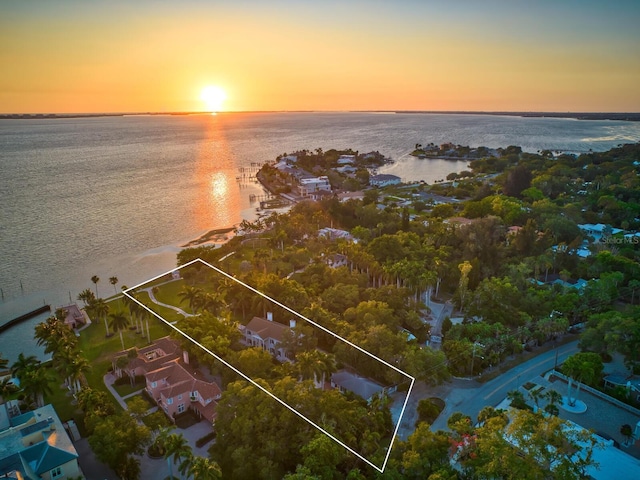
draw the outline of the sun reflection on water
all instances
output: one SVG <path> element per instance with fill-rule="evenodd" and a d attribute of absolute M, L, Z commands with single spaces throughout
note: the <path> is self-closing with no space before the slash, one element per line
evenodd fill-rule
<path fill-rule="evenodd" d="M 197 161 L 195 172 L 195 182 L 198 187 L 197 203 L 193 206 L 195 224 L 202 230 L 210 230 L 230 227 L 240 222 L 241 210 L 240 192 L 235 180 L 236 174 L 236 164 L 232 152 L 229 148 L 224 129 L 224 117 L 220 116 L 213 117 L 209 116 L 202 118 L 207 120 L 206 140 L 202 142 Z"/>

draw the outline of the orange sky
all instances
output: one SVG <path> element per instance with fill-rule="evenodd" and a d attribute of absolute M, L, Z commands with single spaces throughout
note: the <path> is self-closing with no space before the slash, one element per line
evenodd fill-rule
<path fill-rule="evenodd" d="M 488 0 L 484 2 L 460 1 L 336 2 L 253 1 L 227 2 L 203 1 L 175 2 L 91 2 L 59 1 L 4 2 L 0 23 L 0 113 L 202 111 L 205 107 L 199 95 L 205 85 L 220 85 L 227 93 L 225 110 L 468 110 L 507 111 L 640 111 L 640 2 L 628 1 L 597 2 L 572 0 L 531 2 Z"/>

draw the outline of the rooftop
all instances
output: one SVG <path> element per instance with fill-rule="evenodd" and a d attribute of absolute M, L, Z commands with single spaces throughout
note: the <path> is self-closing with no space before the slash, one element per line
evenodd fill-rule
<path fill-rule="evenodd" d="M 374 395 L 383 391 L 384 387 L 381 385 L 370 379 L 345 370 L 341 370 L 331 375 L 331 382 L 337 386 L 354 393 L 367 400 L 371 398 Z"/>
<path fill-rule="evenodd" d="M 259 335 L 262 339 L 271 338 L 275 340 L 282 341 L 285 329 L 289 327 L 282 324 L 259 317 L 253 317 L 253 319 L 247 324 L 246 329 L 251 331 L 254 334 Z"/>
<path fill-rule="evenodd" d="M 15 471 L 24 472 L 27 466 L 39 475 L 78 457 L 77 452 L 66 432 L 62 423 L 52 405 L 46 405 L 31 412 L 11 418 L 11 426 L 0 431 L 0 473 Z M 0 408 L 6 410 L 4 403 Z M 40 432 L 40 436 L 36 435 Z"/>

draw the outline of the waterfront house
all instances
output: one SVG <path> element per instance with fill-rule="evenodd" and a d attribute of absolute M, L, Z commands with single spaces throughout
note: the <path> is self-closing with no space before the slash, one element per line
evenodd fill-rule
<path fill-rule="evenodd" d="M 331 193 L 331 186 L 329 180 L 327 176 L 321 176 L 319 177 L 307 177 L 299 178 L 298 183 L 298 191 L 299 195 L 303 197 L 307 197 L 318 191 L 323 190 Z"/>
<path fill-rule="evenodd" d="M 196 372 L 191 372 L 177 359 L 168 362 L 158 369 L 145 374 L 146 390 L 170 419 L 174 420 L 176 416 L 190 409 L 200 417 L 210 422 L 215 422 L 217 403 L 221 395 L 221 388 L 214 382 L 208 382 L 195 377 Z"/>
<path fill-rule="evenodd" d="M 47 480 L 61 480 L 75 478 L 84 478 L 78 463 L 78 454 L 55 410 L 52 405 L 47 405 L 21 415 L 13 416 L 3 403 L 0 407 L 0 477 L 12 479 Z"/>
<path fill-rule="evenodd" d="M 352 165 L 355 163 L 356 157 L 355 155 L 342 155 L 338 158 L 337 163 L 339 165 Z"/>
<path fill-rule="evenodd" d="M 157 402 L 160 408 L 173 420 L 175 416 L 189 409 L 193 411 L 199 416 L 213 422 L 216 414 L 216 400 L 220 398 L 221 388 L 214 382 L 210 382 L 200 378 L 202 374 L 190 366 L 188 353 L 181 350 L 178 342 L 170 337 L 163 337 L 146 347 L 140 349 L 136 347 L 120 353 L 115 356 L 113 360 L 114 371 L 119 378 L 124 374 L 128 375 L 133 383 L 136 377 L 144 377 L 145 383 L 145 389 L 152 399 Z"/>
<path fill-rule="evenodd" d="M 116 354 L 112 361 L 114 371 L 119 378 L 125 373 L 134 381 L 136 377 L 144 376 L 147 373 L 156 370 L 166 363 L 182 357 L 185 362 L 188 363 L 188 358 L 181 350 L 177 341 L 167 336 L 159 339 L 147 347 L 140 348 L 136 347 Z M 124 361 L 119 359 L 125 357 Z"/>
<path fill-rule="evenodd" d="M 87 322 L 86 314 L 81 310 L 76 303 L 74 303 L 67 305 L 58 307 L 65 312 L 65 316 L 64 323 L 72 329 L 78 328 L 86 324 Z"/>

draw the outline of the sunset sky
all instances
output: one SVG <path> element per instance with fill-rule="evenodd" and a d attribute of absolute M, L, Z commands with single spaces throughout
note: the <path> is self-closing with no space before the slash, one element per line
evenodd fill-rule
<path fill-rule="evenodd" d="M 540 0 L 300 1 L 195 1 L 6 1 L 0 7 L 0 113 L 28 113 L 201 111 L 207 108 L 199 96 L 206 85 L 218 86 L 226 92 L 225 110 L 458 110 L 497 111 L 640 111 L 640 1 Z"/>

